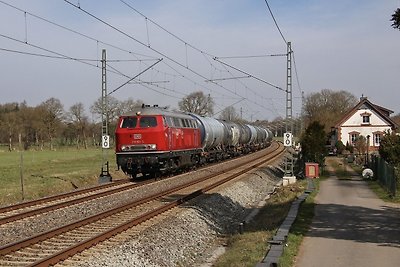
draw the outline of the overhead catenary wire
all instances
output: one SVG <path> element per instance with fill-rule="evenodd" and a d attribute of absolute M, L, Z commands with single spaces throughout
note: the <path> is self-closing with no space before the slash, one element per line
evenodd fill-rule
<path fill-rule="evenodd" d="M 133 52 L 114 45 L 114 44 L 104 42 L 92 37 L 70 29 L 66 27 L 56 23 L 50 21 L 46 19 L 35 15 L 31 13 L 27 12 L 28 15 L 36 17 L 42 20 L 47 22 L 75 33 L 90 39 L 96 42 L 97 48 L 99 43 L 118 49 L 118 50 L 132 54 L 141 55 L 139 54 Z M 181 39 L 184 43 L 186 52 L 187 53 L 189 47 L 201 53 L 213 69 L 218 70 L 218 69 L 212 62 L 209 57 L 212 55 L 186 42 Z M 180 72 L 175 68 L 171 68 L 179 75 L 171 74 L 167 74 L 177 78 L 182 78 L 186 79 L 191 82 L 195 85 L 209 91 L 218 92 L 205 86 L 201 83 L 195 81 L 191 79 L 186 75 Z M 184 68 L 203 78 L 207 77 L 193 69 L 188 64 L 188 56 L 186 56 L 186 62 L 177 65 Z M 215 85 L 231 93 L 240 97 L 243 97 L 235 91 L 225 87 L 218 83 L 212 83 Z M 82 59 L 67 56 L 63 57 L 59 57 L 78 61 Z M 150 44 L 151 33 L 148 33 L 148 43 L 144 44 L 147 48 Z M 180 62 L 171 57 L 171 61 L 176 64 Z M 246 97 L 244 98 L 251 103 L 257 103 Z M 153 21 L 147 18 L 146 23 L 154 23 Z M 163 64 L 172 67 L 172 65 L 168 64 L 164 60 Z M 147 55 L 142 55 L 143 56 L 150 57 L 156 60 L 156 57 L 152 57 Z M 157 72 L 165 73 L 156 69 L 152 69 Z M 81 6 L 79 2 L 78 7 L 80 10 Z M 149 31 L 148 25 L 146 31 Z M 5 1 L 0 1 L 2 4 Z M 47 49 L 48 52 L 52 50 Z M 143 59 L 138 61 L 144 61 Z M 176 36 L 171 32 L 172 35 Z M 153 51 L 157 53 L 154 49 Z M 43 49 L 46 51 L 46 48 Z M 38 46 L 35 47 L 38 48 Z M 57 54 L 57 52 L 54 53 Z"/>
<path fill-rule="evenodd" d="M 295 57 L 295 53 L 293 51 L 293 60 L 295 73 L 296 77 L 296 82 L 297 80 L 298 88 L 300 93 L 300 97 L 302 95 L 302 91 L 300 83 L 298 74 L 297 69 Z"/>
<path fill-rule="evenodd" d="M 269 5 L 267 0 L 265 0 L 265 2 L 269 11 L 276 26 L 282 38 L 286 45 L 288 44 L 286 43 L 288 43 L 283 35 L 281 30 L 275 18 Z"/>
<path fill-rule="evenodd" d="M 98 17 L 86 10 L 67 0 L 63 1 L 78 9 L 86 14 L 102 23 L 109 27 L 125 36 L 134 41 L 146 47 L 156 53 L 178 65 L 183 68 L 187 69 L 188 70 L 194 74 L 204 79 L 206 79 L 206 77 L 198 72 L 189 67 L 187 67 L 183 64 L 172 58 L 164 53 L 161 52 L 154 48 L 147 45 L 141 41 L 127 33 L 121 30 L 109 23 Z M 227 88 L 225 88 L 219 84 L 214 82 L 214 84 L 229 91 Z"/>
<path fill-rule="evenodd" d="M 273 108 L 274 109 L 266 108 L 265 106 L 260 104 L 256 102 L 254 102 L 250 101 L 253 103 L 258 106 L 259 106 L 264 109 L 269 110 L 276 115 L 280 116 L 276 109 L 274 104 L 271 100 L 271 104 Z M 221 63 L 223 67 L 226 71 L 228 73 L 233 77 L 233 75 L 228 69 L 226 64 L 223 64 Z M 243 84 L 241 80 L 239 79 L 235 79 L 244 86 L 248 90 L 253 92 L 247 85 Z M 261 99 L 268 100 L 265 97 L 257 94 L 254 94 L 260 97 Z"/>
<path fill-rule="evenodd" d="M 120 47 L 107 42 L 103 41 L 100 40 L 67 27 L 60 24 L 54 22 L 41 16 L 35 14 L 22 9 L 10 4 L 5 2 L 2 0 L 0 0 L 0 4 L 1 3 L 9 7 L 40 20 L 60 28 L 88 39 L 102 44 L 109 47 L 134 55 L 151 58 L 154 59 L 158 59 L 156 58 L 151 56 L 138 53 L 128 50 L 124 49 Z"/>
<path fill-rule="evenodd" d="M 29 46 L 34 48 L 40 50 L 56 55 L 56 56 L 34 53 L 20 51 L 9 49 L 4 48 L 0 48 L 1 51 L 3 51 L 33 56 L 48 58 L 56 59 L 69 60 L 82 63 L 93 67 L 99 68 L 99 66 L 91 63 L 92 62 L 98 62 L 98 60 L 94 59 L 89 59 L 75 58 L 53 50 L 36 45 L 31 43 L 16 39 L 16 38 L 2 34 L 0 34 L 0 37 Z M 121 60 L 116 60 L 117 63 Z"/>
<path fill-rule="evenodd" d="M 26 15 L 29 15 L 50 24 L 68 31 L 88 39 L 95 41 L 98 48 L 98 42 L 121 51 L 126 52 L 132 55 L 138 55 L 148 57 L 147 59 L 138 59 L 128 60 L 130 59 L 122 60 L 121 59 L 115 60 L 106 60 L 109 62 L 117 62 L 140 61 L 152 61 L 157 60 L 157 58 L 146 55 L 141 54 L 130 51 L 111 44 L 97 39 L 69 28 L 27 11 L 21 9 L 17 7 L 5 2 L 0 0 L 0 4 L 1 3 L 19 11 L 23 13 L 25 17 L 25 23 L 27 22 Z M 33 44 L 28 42 L 27 37 L 27 24 L 25 27 L 25 42 L 12 37 L 0 34 L 1 37 L 9 39 L 35 48 L 50 53 L 57 55 L 57 56 L 46 55 L 42 54 L 25 52 L 9 49 L 0 49 L 3 51 L 11 52 L 28 55 L 42 57 L 57 59 L 70 60 L 82 63 L 89 65 L 93 67 L 99 68 L 98 62 L 102 61 L 98 59 L 95 60 L 91 59 L 84 59 L 71 57 L 55 51 Z M 181 99 L 177 97 L 160 91 L 142 84 L 140 85 L 148 89 L 169 97 L 179 99 Z M 109 71 L 112 73 L 121 75 L 118 71 Z M 96 62 L 96 65 L 89 63 L 91 62 Z M 161 89 L 166 89 L 165 87 Z"/>
<path fill-rule="evenodd" d="M 287 56 L 287 54 L 280 53 L 280 54 L 256 55 L 252 55 L 234 56 L 220 56 L 216 58 L 220 59 L 238 59 L 255 58 L 270 57 L 274 57 Z"/>
<path fill-rule="evenodd" d="M 131 5 L 126 2 L 127 1 L 121 0 L 119 1 L 121 2 L 134 11 L 138 14 L 146 19 L 146 24 L 148 20 L 149 21 L 161 29 L 175 38 L 181 42 L 185 45 L 186 53 L 186 68 L 188 68 L 188 64 L 187 47 L 190 47 L 205 56 L 206 55 L 213 59 L 217 57 L 216 56 L 215 56 L 200 49 L 184 40 L 180 37 L 170 31 L 153 20 L 152 20 Z M 286 54 L 280 53 L 282 54 L 261 55 L 235 57 L 237 58 L 241 58 L 260 57 L 265 57 L 282 56 L 286 56 Z M 211 82 L 216 81 L 219 79 L 206 79 L 207 82 Z M 210 62 L 207 57 L 207 59 L 211 66 L 216 67 Z M 266 83 L 274 87 L 271 83 L 264 81 Z M 219 58 L 234 58 L 232 57 L 218 57 Z M 255 77 L 250 75 L 249 77 L 257 79 L 259 79 Z M 147 28 L 147 23 L 146 25 L 146 30 Z M 250 88 L 245 87 L 248 89 Z"/>
<path fill-rule="evenodd" d="M 1 34 L 0 33 L 0 37 L 6 38 L 10 40 L 24 44 L 40 50 L 42 50 L 56 55 L 58 56 L 52 56 L 41 54 L 29 53 L 27 52 L 21 53 L 34 56 L 38 56 L 56 59 L 70 60 L 88 65 L 92 67 L 99 68 L 99 66 L 95 64 L 90 63 L 90 62 L 91 61 L 97 61 L 97 60 L 88 60 L 89 62 L 85 62 L 87 61 L 78 58 L 74 58 L 52 50 L 35 45 L 30 43 L 26 43 L 25 41 L 22 41 L 12 37 Z M 141 86 L 143 86 L 151 90 L 161 94 L 167 96 L 178 99 L 181 99 L 177 97 L 170 95 L 145 85 L 141 84 Z M 122 74 L 118 71 L 112 70 L 109 72 L 120 75 Z M 0 49 L 0 50 L 10 52 L 9 49 Z M 20 51 L 15 51 L 18 52 Z M 156 86 L 159 87 L 161 86 Z"/>
<path fill-rule="evenodd" d="M 2 3 L 9 6 L 22 12 L 27 12 L 24 14 L 27 14 L 34 17 L 51 24 L 79 35 L 94 41 L 96 41 L 96 45 L 98 48 L 98 44 L 101 43 L 123 51 L 127 52 L 131 54 L 138 54 L 136 53 L 132 53 L 132 51 L 129 51 L 113 45 L 109 43 L 104 42 L 92 37 L 69 28 L 59 24 L 51 21 L 40 16 L 38 16 L 30 12 L 25 11 L 12 5 L 8 4 L 3 1 L 0 1 Z M 188 46 L 200 52 L 209 63 L 211 65 L 216 69 L 216 68 L 211 62 L 206 55 L 210 55 L 210 54 L 197 48 L 196 47 L 185 42 L 186 50 Z M 210 89 L 203 86 L 200 87 L 204 88 L 210 91 Z M 183 77 L 189 80 L 191 80 L 186 76 L 180 76 Z M 70 58 L 70 59 L 74 60 L 78 60 L 80 59 L 75 59 L 71 57 Z M 188 68 L 188 64 L 186 62 L 186 68 Z M 194 82 L 194 84 L 198 85 L 198 83 Z M 152 21 L 150 22 L 154 23 L 156 22 Z M 160 28 L 161 26 L 157 24 Z M 180 40 L 184 42 L 181 38 Z M 218 85 L 218 86 L 223 87 L 223 86 Z M 80 9 L 80 5 L 78 5 L 79 7 Z M 148 32 L 148 28 L 147 26 L 147 30 Z M 168 33 L 172 34 L 171 32 Z M 173 36 L 177 37 L 176 35 Z M 97 66 L 98 68 L 98 63 Z"/>
<path fill-rule="evenodd" d="M 184 65 L 184 64 L 179 62 L 176 60 L 152 47 L 147 45 L 141 41 L 127 33 L 121 30 L 107 22 L 98 17 L 86 10 L 81 8 L 67 0 L 63 1 L 77 8 L 88 15 L 104 24 L 120 33 L 125 36 L 129 38 L 146 47 L 156 53 L 164 57 L 183 68 L 187 69 L 188 70 L 198 76 L 204 79 L 208 79 L 205 76 L 196 71 L 189 67 Z M 225 87 L 217 83 L 213 82 L 210 82 L 228 91 L 233 92 Z M 195 84 L 198 85 L 197 81 Z M 173 70 L 177 71 L 176 69 Z M 164 64 L 166 64 L 165 61 Z M 181 76 L 184 77 L 186 76 Z"/>
<path fill-rule="evenodd" d="M 209 56 L 211 58 L 215 58 L 215 56 L 200 49 L 195 46 L 190 44 L 178 36 L 159 24 L 153 20 L 152 20 L 128 3 L 124 0 L 120 0 L 120 2 L 121 2 L 134 11 L 138 14 L 146 19 L 146 24 L 148 20 L 149 21 L 161 29 L 175 38 L 181 42 L 185 45 L 186 53 L 186 66 L 188 69 L 188 64 L 187 47 L 190 47 L 195 50 L 201 53 L 206 59 L 210 64 L 212 67 L 216 68 L 212 63 L 205 55 Z M 274 54 L 270 55 L 266 55 L 246 56 L 242 56 L 242 58 L 259 57 L 265 57 L 282 56 L 286 56 L 286 54 Z M 219 79 L 208 79 L 205 81 L 209 82 L 216 81 Z M 271 85 L 271 83 L 264 81 L 265 82 L 270 85 Z M 229 58 L 227 57 L 218 57 L 221 58 Z M 250 76 L 251 77 L 257 79 L 256 77 Z M 146 30 L 147 28 L 147 23 L 146 25 Z M 247 86 L 245 88 L 249 89 Z M 223 80 L 225 79 L 220 79 Z"/>
<path fill-rule="evenodd" d="M 273 20 L 277 29 L 279 32 L 286 46 L 288 45 L 288 43 L 281 30 L 273 13 L 267 0 L 265 0 L 266 5 Z M 293 54 L 293 60 L 295 73 L 298 86 L 299 91 L 300 93 L 300 97 L 302 94 L 302 90 L 300 85 L 299 78 L 297 70 L 296 62 L 295 59 L 294 52 L 290 47 L 290 51 L 287 52 Z"/>
<path fill-rule="evenodd" d="M 286 92 L 286 90 L 280 87 L 262 79 L 248 73 L 235 67 L 231 65 L 226 63 L 226 62 L 221 61 L 216 57 L 213 59 L 222 64 L 228 66 L 233 69 L 235 69 L 235 70 L 252 77 L 253 78 L 259 81 L 267 84 L 279 90 Z"/>
<path fill-rule="evenodd" d="M 98 59 L 78 58 L 66 56 L 58 56 L 42 54 L 11 49 L 4 48 L 0 48 L 1 51 L 32 56 L 48 58 L 66 60 L 78 61 L 93 62 L 97 62 L 102 61 Z M 155 61 L 155 59 L 112 59 L 106 61 L 111 62 L 132 62 L 151 61 Z M 39 48 L 39 46 L 35 46 L 35 48 L 36 48 L 47 51 L 56 54 L 58 53 L 44 48 L 43 47 Z M 0 36 L 6 38 L 11 39 L 12 37 L 7 36 L 3 35 L 0 34 Z M 21 42 L 25 44 L 32 45 L 29 43 L 24 42 L 26 41 L 20 41 L 20 40 L 17 42 Z M 18 39 L 14 39 L 15 42 Z"/>
<path fill-rule="evenodd" d="M 134 11 L 138 14 L 158 27 L 175 38 L 180 41 L 184 44 L 199 52 L 207 55 L 212 58 L 215 55 L 212 55 L 206 52 L 187 42 L 175 34 L 168 30 L 164 27 L 159 24 L 153 20 L 150 19 L 138 10 L 131 5 L 126 2 L 127 1 L 121 0 L 119 1 L 121 2 Z"/>
<path fill-rule="evenodd" d="M 105 45 L 130 54 L 134 56 L 138 55 L 148 57 L 144 59 L 127 59 L 107 60 L 107 62 L 122 62 L 137 61 L 141 62 L 148 61 L 154 61 L 158 59 L 154 57 L 133 52 L 111 44 L 97 39 L 88 35 L 84 34 L 72 29 L 59 24 L 37 15 L 12 5 L 0 0 L 0 4 L 1 3 L 9 7 L 19 11 L 25 15 L 29 15 L 40 20 L 62 29 L 73 33 L 93 41 L 96 41 L 97 51 L 98 49 L 98 44 L 101 43 Z M 46 55 L 42 54 L 26 52 L 3 48 L 2 51 L 12 52 L 22 54 L 34 56 L 51 58 L 55 59 L 59 59 L 70 60 L 75 61 L 99 68 L 99 66 L 97 63 L 101 61 L 100 59 L 92 60 L 94 59 L 86 59 L 70 57 L 58 52 L 27 42 L 27 38 L 23 41 L 17 39 L 12 37 L 0 34 L 1 37 L 9 39 L 35 48 L 44 51 L 57 55 L 57 56 Z M 149 89 L 170 97 L 178 98 L 151 88 L 144 86 Z M 109 71 L 115 74 L 121 74 L 117 71 Z M 96 62 L 96 65 L 88 63 L 90 62 Z M 168 89 L 164 87 L 163 89 Z"/>
<path fill-rule="evenodd" d="M 88 62 L 82 61 L 79 60 L 79 59 L 68 56 L 58 52 L 56 52 L 52 50 L 24 41 L 19 40 L 13 37 L 2 34 L 0 34 L 0 37 L 2 37 L 19 43 L 30 46 L 37 49 L 53 54 L 57 55 L 58 57 L 75 61 L 92 66 L 97 67 L 97 66 Z"/>
<path fill-rule="evenodd" d="M 158 61 L 154 63 L 150 66 L 143 70 L 139 73 L 135 75 L 135 76 L 131 78 L 127 81 L 122 84 L 113 90 L 109 93 L 107 94 L 109 95 L 115 92 L 133 80 L 151 68 L 163 60 L 161 59 L 158 60 Z"/>
<path fill-rule="evenodd" d="M 173 93 L 178 94 L 182 96 L 187 96 L 187 94 L 162 86 L 155 84 L 159 82 L 147 82 L 142 80 L 138 77 L 135 78 L 139 81 L 133 84 L 148 84 Z M 110 68 L 116 72 L 118 72 L 120 75 L 125 77 L 129 79 L 133 79 L 130 76 L 125 74 L 121 71 L 112 66 L 108 63 L 106 65 Z M 170 82 L 168 81 L 160 81 L 163 83 Z M 168 95 L 174 98 L 179 98 L 174 96 Z M 150 66 L 150 68 L 153 68 L 153 66 Z M 132 84 L 132 82 L 129 82 L 129 84 Z"/>

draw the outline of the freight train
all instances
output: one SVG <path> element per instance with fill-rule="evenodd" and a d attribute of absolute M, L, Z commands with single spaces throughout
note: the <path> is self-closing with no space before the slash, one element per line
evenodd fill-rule
<path fill-rule="evenodd" d="M 242 123 L 238 123 L 206 117 L 191 113 L 172 111 L 156 106 L 143 105 L 132 113 L 120 115 L 115 133 L 116 143 L 116 159 L 118 168 L 134 179 L 139 174 L 152 177 L 181 170 L 210 162 L 214 162 L 252 152 L 269 146 L 272 140 L 272 133 L 269 129 Z"/>

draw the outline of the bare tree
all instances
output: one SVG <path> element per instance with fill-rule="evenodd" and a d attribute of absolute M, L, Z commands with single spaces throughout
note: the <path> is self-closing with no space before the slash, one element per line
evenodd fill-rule
<path fill-rule="evenodd" d="M 222 111 L 219 117 L 220 119 L 230 121 L 240 121 L 240 117 L 233 106 L 229 106 L 222 110 Z"/>
<path fill-rule="evenodd" d="M 15 112 L 10 113 L 4 114 L 2 121 L 2 124 L 5 129 L 7 129 L 8 133 L 8 147 L 9 151 L 12 151 L 13 149 L 13 137 L 15 138 L 17 130 L 18 125 L 17 122 L 17 117 Z"/>
<path fill-rule="evenodd" d="M 137 108 L 142 106 L 143 102 L 142 100 L 136 100 L 136 101 L 131 98 L 126 99 L 128 100 L 122 101 L 120 102 L 119 106 L 119 110 L 120 114 L 129 113 L 127 112 L 135 111 Z"/>
<path fill-rule="evenodd" d="M 207 115 L 211 116 L 213 114 L 214 102 L 209 94 L 206 97 L 202 91 L 198 91 L 190 94 L 186 97 L 181 100 L 178 104 L 180 110 L 185 112 L 189 112 L 204 116 Z"/>
<path fill-rule="evenodd" d="M 39 140 L 41 140 L 43 146 L 43 141 L 47 133 L 45 125 L 43 119 L 46 115 L 46 111 L 42 108 L 33 107 L 29 107 L 21 104 L 20 109 L 18 113 L 18 119 L 21 123 L 21 132 L 24 142 L 24 148 L 27 149 L 33 144 L 37 145 L 39 147 Z M 44 147 L 40 147 L 42 149 Z"/>
<path fill-rule="evenodd" d="M 59 100 L 55 98 L 51 98 L 41 103 L 40 107 L 42 108 L 44 112 L 44 117 L 43 115 L 42 120 L 45 126 L 49 140 L 50 144 L 50 149 L 52 150 L 54 149 L 53 144 L 53 140 L 61 126 L 61 123 L 64 115 L 64 111 L 63 106 Z"/>
<path fill-rule="evenodd" d="M 8 147 L 9 151 L 13 151 L 13 140 L 17 139 L 18 131 L 18 127 L 22 124 L 18 121 L 17 114 L 18 110 L 19 112 L 19 107 L 18 103 L 7 103 L 9 104 L 0 105 L 0 124 L 1 138 L 0 142 L 8 142 Z"/>
<path fill-rule="evenodd" d="M 75 127 L 75 128 L 77 132 L 77 145 L 79 149 L 80 135 L 81 137 L 82 135 L 84 148 L 87 149 L 86 130 L 88 126 L 88 118 L 84 113 L 84 106 L 83 104 L 79 102 L 70 107 L 69 112 L 69 114 L 71 121 Z"/>
<path fill-rule="evenodd" d="M 112 96 L 108 96 L 107 99 L 107 110 L 108 118 L 109 122 L 113 121 L 117 119 L 121 113 L 120 109 L 121 107 L 121 103 L 119 100 Z M 100 116 L 101 118 L 102 113 L 103 113 L 102 109 L 103 109 L 102 103 L 102 99 L 100 96 L 94 103 L 90 108 L 91 112 Z"/>
<path fill-rule="evenodd" d="M 117 121 L 120 115 L 135 110 L 139 106 L 141 106 L 143 102 L 140 100 L 134 101 L 131 97 L 125 101 L 120 101 L 112 96 L 107 96 L 107 118 L 108 128 L 110 132 L 113 132 L 116 126 Z M 102 99 L 101 97 L 90 107 L 90 111 L 94 114 L 101 116 L 103 112 Z M 96 144 L 96 126 L 91 129 L 94 142 Z"/>
<path fill-rule="evenodd" d="M 400 113 L 390 118 L 398 125 L 396 127 L 399 127 L 400 125 Z M 400 130 L 399 128 L 397 128 L 397 131 Z"/>
<path fill-rule="evenodd" d="M 354 107 L 357 102 L 356 97 L 350 93 L 346 91 L 334 91 L 327 89 L 325 89 L 318 93 L 314 93 L 306 97 L 304 109 L 306 127 L 310 123 L 317 120 L 320 124 L 325 125 L 325 131 L 329 132 L 331 127 L 337 123 L 338 119 L 342 117 L 348 110 Z"/>

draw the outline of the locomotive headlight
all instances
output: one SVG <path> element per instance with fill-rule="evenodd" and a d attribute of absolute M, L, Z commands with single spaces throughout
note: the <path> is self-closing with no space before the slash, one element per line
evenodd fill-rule
<path fill-rule="evenodd" d="M 157 148 L 156 144 L 148 144 L 147 147 L 148 150 L 156 150 Z"/>
<path fill-rule="evenodd" d="M 128 151 L 129 150 L 129 146 L 123 145 L 121 147 L 122 152 L 123 151 Z"/>

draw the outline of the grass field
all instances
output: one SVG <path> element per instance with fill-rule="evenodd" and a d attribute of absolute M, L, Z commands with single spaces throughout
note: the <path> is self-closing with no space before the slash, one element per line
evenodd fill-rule
<path fill-rule="evenodd" d="M 103 153 L 101 148 L 95 149 L 76 149 L 69 148 L 55 151 L 24 151 L 21 153 L 17 151 L 8 152 L 0 149 L 0 204 L 1 206 L 22 201 L 21 173 L 22 173 L 24 188 L 24 200 L 34 199 L 63 192 L 70 191 L 74 189 L 96 184 L 101 171 L 103 160 Z M 121 178 L 125 175 L 120 171 L 116 171 L 115 157 L 114 151 L 110 149 L 104 153 L 110 164 L 110 172 L 113 178 Z"/>

